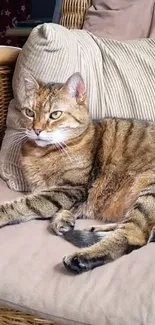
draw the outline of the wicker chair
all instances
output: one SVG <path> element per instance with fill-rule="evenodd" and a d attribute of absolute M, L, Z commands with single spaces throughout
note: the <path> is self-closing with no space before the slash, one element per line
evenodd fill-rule
<path fill-rule="evenodd" d="M 0 146 L 2 141 L 4 134 L 6 126 L 6 120 L 8 105 L 13 96 L 12 89 L 12 77 L 16 60 L 19 53 L 20 49 L 14 48 L 10 48 L 2 47 L 0 50 L 1 55 L 0 66 Z M 91 6 L 91 0 L 62 0 L 62 11 L 60 23 L 64 26 L 68 28 L 73 28 L 80 29 L 82 26 L 86 10 Z M 0 325 L 39 325 L 43 324 L 50 325 L 59 325 L 47 320 L 37 318 L 34 316 L 25 314 L 21 312 L 17 311 L 1 306 L 0 307 Z"/>

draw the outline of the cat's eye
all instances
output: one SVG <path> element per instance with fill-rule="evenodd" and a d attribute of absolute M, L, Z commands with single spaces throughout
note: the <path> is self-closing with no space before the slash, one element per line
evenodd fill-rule
<path fill-rule="evenodd" d="M 51 113 L 49 117 L 51 119 L 55 120 L 59 118 L 60 118 L 61 114 L 62 116 L 62 111 L 55 111 Z"/>
<path fill-rule="evenodd" d="M 29 117 L 33 118 L 35 115 L 34 111 L 30 110 L 32 109 L 26 108 L 25 110 L 25 114 Z"/>

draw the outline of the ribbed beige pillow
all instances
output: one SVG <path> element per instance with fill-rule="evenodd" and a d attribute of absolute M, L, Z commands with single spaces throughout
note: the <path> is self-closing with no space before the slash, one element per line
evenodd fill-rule
<path fill-rule="evenodd" d="M 10 188 L 20 191 L 27 191 L 28 187 L 23 178 L 18 163 L 18 156 L 20 148 L 15 139 L 17 136 L 15 129 L 20 128 L 20 107 L 24 106 L 25 98 L 24 86 L 21 67 L 27 69 L 37 79 L 44 82 L 65 82 L 68 77 L 73 73 L 79 71 L 82 75 L 86 85 L 89 102 L 89 109 L 93 118 L 101 118 L 105 116 L 130 117 L 154 120 L 155 116 L 155 48 L 155 40 L 146 39 L 122 42 L 106 39 L 98 38 L 86 31 L 82 30 L 69 30 L 59 25 L 51 24 L 45 24 L 36 27 L 30 35 L 18 58 L 13 80 L 13 85 L 15 101 L 11 102 L 8 115 L 7 124 L 8 128 L 5 136 L 0 155 L 0 175 L 7 183 Z"/>

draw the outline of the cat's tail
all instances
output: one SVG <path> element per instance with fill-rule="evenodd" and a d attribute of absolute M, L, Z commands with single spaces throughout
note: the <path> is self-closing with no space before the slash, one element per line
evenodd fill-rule
<path fill-rule="evenodd" d="M 92 246 L 94 244 L 104 239 L 110 232 L 104 232 L 102 231 L 94 232 L 87 230 L 71 230 L 63 234 L 64 238 L 71 243 L 76 246 L 80 248 Z"/>

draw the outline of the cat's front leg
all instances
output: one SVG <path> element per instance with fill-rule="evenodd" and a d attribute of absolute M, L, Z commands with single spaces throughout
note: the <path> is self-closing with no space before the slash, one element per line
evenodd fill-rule
<path fill-rule="evenodd" d="M 76 201 L 81 200 L 84 194 L 82 190 L 81 191 L 70 188 L 71 189 L 61 188 L 54 188 L 50 190 L 32 194 L 24 196 L 16 200 L 4 203 L 5 204 L 0 204 L 0 228 L 6 225 L 16 224 L 28 221 L 34 219 L 51 219 L 52 215 L 54 217 L 58 213 L 64 209 L 69 211 L 73 207 Z"/>
<path fill-rule="evenodd" d="M 49 227 L 49 230 L 51 230 L 58 235 L 63 235 L 64 233 L 69 231 L 74 228 L 75 224 L 75 220 L 74 216 L 71 211 L 67 210 L 59 210 L 61 211 L 57 212 L 51 220 Z"/>
<path fill-rule="evenodd" d="M 79 219 L 86 218 L 84 211 L 85 212 L 86 203 L 84 202 L 80 204 L 80 205 L 72 207 L 70 210 L 65 210 L 63 209 L 56 213 L 52 218 L 50 223 L 49 228 L 50 231 L 54 231 L 54 233 L 58 235 L 62 235 L 67 232 L 74 229 L 75 223 L 78 218 Z"/>
<path fill-rule="evenodd" d="M 26 197 L 26 196 L 13 201 L 7 202 L 2 203 L 4 204 L 0 204 L 0 228 L 1 228 L 7 225 L 12 225 L 28 221 L 34 219 L 35 219 L 35 215 L 34 210 L 31 209 L 29 205 L 30 201 L 34 200 L 33 199 L 33 195 L 29 195 L 29 196 Z"/>

